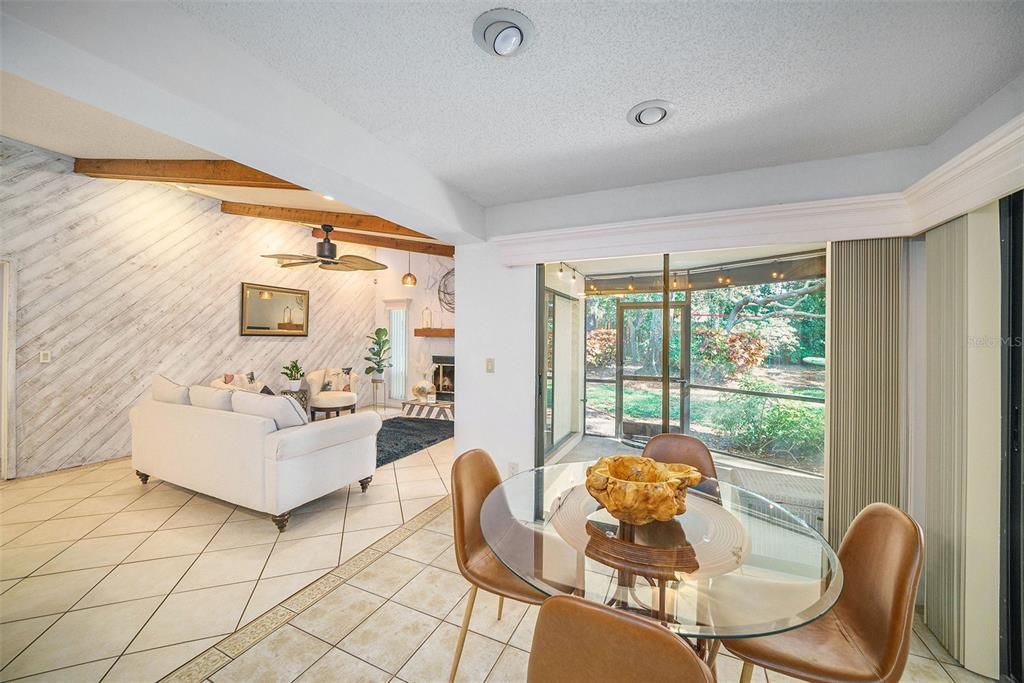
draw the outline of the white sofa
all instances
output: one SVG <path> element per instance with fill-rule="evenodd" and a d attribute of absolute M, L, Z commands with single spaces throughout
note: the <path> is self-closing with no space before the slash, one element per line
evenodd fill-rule
<path fill-rule="evenodd" d="M 301 411 L 294 399 L 200 387 L 199 392 L 212 392 L 216 401 L 232 400 L 233 404 L 221 403 L 222 408 L 191 406 L 188 396 L 199 397 L 196 388 L 179 387 L 190 391 L 160 394 L 154 384 L 154 395 L 164 400 L 144 399 L 131 409 L 132 463 L 144 485 L 150 476 L 242 506 L 270 514 L 280 530 L 285 529 L 291 510 L 359 480 L 365 493 L 376 467 L 376 437 L 382 423 L 377 413 L 367 412 L 309 424 L 303 412 L 300 418 L 291 414 Z M 285 418 L 299 424 L 277 428 L 282 419 L 271 411 L 286 410 Z"/>
<path fill-rule="evenodd" d="M 310 413 L 315 421 L 316 412 L 323 412 L 328 418 L 333 411 L 337 417 L 342 410 L 354 413 L 357 401 L 357 375 L 354 370 L 350 372 L 349 377 L 348 392 L 336 387 L 330 390 L 323 390 L 324 381 L 328 372 L 341 372 L 341 368 L 322 368 L 307 373 L 305 378 L 308 385 Z"/>

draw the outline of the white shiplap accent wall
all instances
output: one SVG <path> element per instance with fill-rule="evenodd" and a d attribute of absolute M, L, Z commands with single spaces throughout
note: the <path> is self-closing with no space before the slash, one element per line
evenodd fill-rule
<path fill-rule="evenodd" d="M 10 258 L 17 267 L 16 402 L 17 477 L 122 456 L 130 452 L 129 408 L 148 392 L 151 375 L 157 371 L 180 383 L 204 383 L 225 371 L 253 371 L 276 390 L 284 386 L 279 367 L 295 357 L 307 371 L 328 365 L 363 367 L 364 337 L 374 329 L 375 274 L 327 272 L 315 268 L 283 269 L 258 254 L 271 252 L 310 253 L 315 247 L 310 232 L 299 225 L 220 214 L 218 201 L 180 191 L 172 185 L 95 179 L 72 174 L 72 159 L 0 137 L 0 258 Z M 241 281 L 310 290 L 310 335 L 306 338 L 241 337 L 238 333 Z M 345 244 L 339 251 L 375 257 L 375 249 Z M 39 352 L 52 351 L 51 364 L 39 364 Z"/>

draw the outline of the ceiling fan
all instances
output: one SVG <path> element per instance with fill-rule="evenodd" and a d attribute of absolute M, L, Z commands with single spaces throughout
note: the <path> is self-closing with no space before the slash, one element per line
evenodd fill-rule
<path fill-rule="evenodd" d="M 291 254 L 276 254 L 262 255 L 262 257 L 275 259 L 279 261 L 282 268 L 288 268 L 318 264 L 321 269 L 336 271 L 366 271 L 387 269 L 386 265 L 358 255 L 348 254 L 337 257 L 337 247 L 330 239 L 330 233 L 334 230 L 333 226 L 324 224 L 320 226 L 324 233 L 324 237 L 316 246 L 316 256 Z"/>

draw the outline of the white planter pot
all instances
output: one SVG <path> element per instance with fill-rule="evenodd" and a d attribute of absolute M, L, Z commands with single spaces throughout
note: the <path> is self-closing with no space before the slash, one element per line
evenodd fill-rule
<path fill-rule="evenodd" d="M 287 386 L 290 391 L 296 391 L 300 390 L 302 381 L 301 379 L 297 380 L 287 380 Z"/>

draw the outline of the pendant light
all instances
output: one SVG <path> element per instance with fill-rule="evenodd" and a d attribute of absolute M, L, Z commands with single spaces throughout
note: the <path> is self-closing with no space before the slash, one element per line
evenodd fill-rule
<path fill-rule="evenodd" d="M 408 287 L 412 287 L 416 286 L 417 282 L 417 278 L 411 271 L 411 252 L 407 252 L 408 254 L 408 272 L 403 275 L 401 279 L 402 285 Z"/>

